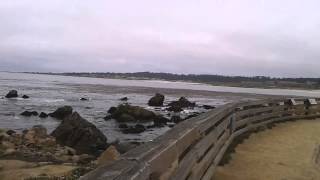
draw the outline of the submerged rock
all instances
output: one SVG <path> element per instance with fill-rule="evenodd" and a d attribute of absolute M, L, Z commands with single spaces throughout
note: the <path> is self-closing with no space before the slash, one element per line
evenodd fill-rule
<path fill-rule="evenodd" d="M 48 114 L 43 112 L 41 112 L 39 116 L 41 118 L 47 118 L 48 116 Z"/>
<path fill-rule="evenodd" d="M 27 95 L 23 95 L 22 98 L 24 99 L 26 99 L 31 98 Z"/>
<path fill-rule="evenodd" d="M 126 124 L 119 124 L 119 126 L 117 126 L 121 129 L 128 128 L 128 125 Z"/>
<path fill-rule="evenodd" d="M 127 97 L 122 97 L 124 98 L 120 98 L 120 101 L 128 101 L 130 99 Z"/>
<path fill-rule="evenodd" d="M 130 126 L 127 128 L 121 129 L 121 131 L 125 134 L 138 134 L 144 132 L 146 130 L 145 126 L 141 124 L 138 124 L 134 126 Z"/>
<path fill-rule="evenodd" d="M 13 98 L 18 97 L 18 93 L 17 90 L 10 90 L 6 96 L 4 97 L 9 98 Z"/>
<path fill-rule="evenodd" d="M 172 116 L 171 119 L 171 121 L 177 124 L 178 123 L 182 122 L 184 120 L 179 116 Z"/>
<path fill-rule="evenodd" d="M 52 136 L 56 137 L 57 142 L 60 144 L 72 147 L 79 153 L 84 153 L 96 155 L 99 154 L 99 151 L 104 150 L 107 145 L 107 139 L 104 134 L 91 123 L 86 120 L 80 116 L 76 111 L 74 113 L 66 117 L 61 123 L 51 134 Z"/>
<path fill-rule="evenodd" d="M 79 99 L 82 101 L 88 101 L 90 99 L 86 98 L 83 97 Z"/>
<path fill-rule="evenodd" d="M 160 115 L 159 115 L 153 120 L 154 122 L 154 126 L 157 127 L 162 127 L 167 124 L 168 121 L 169 123 L 169 119 L 167 119 L 167 118 Z"/>
<path fill-rule="evenodd" d="M 202 107 L 207 110 L 213 109 L 217 108 L 215 106 L 207 105 L 203 105 Z"/>
<path fill-rule="evenodd" d="M 54 117 L 54 118 L 62 120 L 63 119 L 67 116 L 71 114 L 72 114 L 73 108 L 70 106 L 64 106 L 57 109 L 57 110 L 52 113 L 49 114 L 49 116 Z"/>
<path fill-rule="evenodd" d="M 180 112 L 184 110 L 179 106 L 175 105 L 172 105 L 174 106 L 169 106 L 171 107 L 167 108 L 168 111 L 175 112 Z"/>
<path fill-rule="evenodd" d="M 25 111 L 20 114 L 20 115 L 28 117 L 33 116 L 37 116 L 38 114 L 38 112 L 34 111 Z"/>
<path fill-rule="evenodd" d="M 137 120 L 132 116 L 128 114 L 125 113 L 120 115 L 119 116 L 117 119 L 118 122 L 133 122 Z"/>
<path fill-rule="evenodd" d="M 165 100 L 165 96 L 159 93 L 156 93 L 154 97 L 153 97 L 148 101 L 148 105 L 151 106 L 163 106 L 164 100 Z"/>
<path fill-rule="evenodd" d="M 174 101 L 168 104 L 169 108 L 167 108 L 168 111 L 179 112 L 183 110 L 182 108 L 190 108 L 195 107 L 196 103 L 190 102 L 187 98 L 183 97 L 181 97 L 178 101 Z"/>

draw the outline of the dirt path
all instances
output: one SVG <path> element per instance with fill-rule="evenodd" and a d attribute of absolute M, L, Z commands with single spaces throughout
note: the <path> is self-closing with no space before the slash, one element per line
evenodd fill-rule
<path fill-rule="evenodd" d="M 218 168 L 215 174 L 214 180 L 320 180 L 320 119 L 315 120 L 303 120 L 278 124 L 272 129 L 253 134 L 241 144 L 236 147 L 236 153 L 232 154 L 232 160 L 227 164 Z"/>

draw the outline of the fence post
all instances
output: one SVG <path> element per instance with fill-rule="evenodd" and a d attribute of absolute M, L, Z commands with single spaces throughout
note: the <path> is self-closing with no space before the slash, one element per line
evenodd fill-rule
<path fill-rule="evenodd" d="M 234 131 L 235 119 L 236 115 L 235 117 L 235 111 L 233 111 L 231 117 L 230 118 L 230 122 L 229 126 L 230 130 L 230 135 L 232 135 Z"/>

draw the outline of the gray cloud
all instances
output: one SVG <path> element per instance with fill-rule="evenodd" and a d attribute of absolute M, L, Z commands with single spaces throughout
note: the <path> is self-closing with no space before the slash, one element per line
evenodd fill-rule
<path fill-rule="evenodd" d="M 202 73 L 236 75 L 259 75 L 301 77 L 301 76 L 318 77 L 320 73 L 317 69 L 320 65 L 320 44 L 319 40 L 320 16 L 318 9 L 320 2 L 313 0 L 300 1 L 296 0 L 284 0 L 280 2 L 275 0 L 262 1 L 246 0 L 184 1 L 180 0 L 174 1 L 167 0 L 156 2 L 141 0 L 136 1 L 120 0 L 116 2 L 98 0 L 66 1 L 2 0 L 0 4 L 0 70 L 19 71 L 105 71 L 122 72 L 149 71 L 183 73 Z"/>

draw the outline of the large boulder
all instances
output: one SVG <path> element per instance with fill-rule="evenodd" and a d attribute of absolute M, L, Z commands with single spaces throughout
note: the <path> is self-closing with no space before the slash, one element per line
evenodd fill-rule
<path fill-rule="evenodd" d="M 49 114 L 49 116 L 54 117 L 54 118 L 62 120 L 69 115 L 72 114 L 73 110 L 74 109 L 70 106 L 65 106 L 61 107 L 54 111 L 54 112 Z"/>
<path fill-rule="evenodd" d="M 153 112 L 138 106 L 132 106 L 128 104 L 122 104 L 117 107 L 118 108 L 113 108 L 112 112 L 111 109 L 107 112 L 110 112 L 111 113 L 111 117 L 117 120 L 118 121 L 124 122 L 140 121 L 151 121 L 158 116 Z"/>
<path fill-rule="evenodd" d="M 156 93 L 154 97 L 153 97 L 148 101 L 148 105 L 151 106 L 163 106 L 164 100 L 165 100 L 165 96 L 161 94 L 157 93 Z"/>
<path fill-rule="evenodd" d="M 9 98 L 13 98 L 18 97 L 18 92 L 16 90 L 12 90 L 8 92 L 8 94 L 4 97 Z"/>
<path fill-rule="evenodd" d="M 106 148 L 107 144 L 107 139 L 103 133 L 94 125 L 83 118 L 76 112 L 75 112 L 70 115 L 64 118 L 60 125 L 50 134 L 54 136 L 59 144 L 68 146 L 73 148 L 79 153 L 85 153 L 95 155 L 97 155 Z"/>

